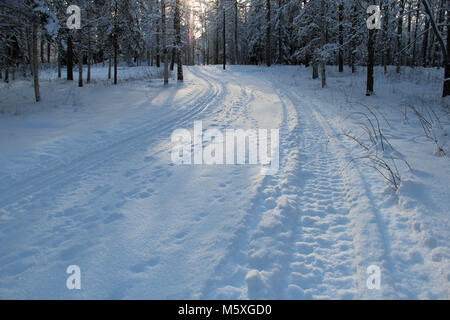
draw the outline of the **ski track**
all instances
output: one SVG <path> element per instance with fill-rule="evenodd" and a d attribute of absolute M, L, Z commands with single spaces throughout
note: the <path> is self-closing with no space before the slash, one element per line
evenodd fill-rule
<path fill-rule="evenodd" d="M 153 140 L 157 134 L 180 126 L 194 119 L 207 110 L 214 100 L 221 99 L 222 93 L 216 84 L 200 76 L 196 72 L 196 76 L 208 83 L 207 93 L 200 98 L 196 97 L 184 103 L 191 106 L 190 111 L 180 117 L 159 124 L 155 126 L 150 126 L 146 123 L 130 133 L 127 138 L 84 155 L 58 167 L 47 170 L 19 182 L 15 181 L 11 182 L 0 181 L 2 185 L 8 186 L 1 190 L 0 208 L 5 208 L 21 199 L 23 199 L 56 185 L 65 183 L 82 172 L 101 165 L 125 154 L 129 154 L 131 149 L 137 148 L 141 145 L 148 139 Z M 11 189 L 8 185 L 14 184 L 15 188 Z M 124 150 L 124 146 L 128 147 Z M 68 99 L 70 99 L 70 93 Z"/>
<path fill-rule="evenodd" d="M 0 249 L 0 258 L 2 262 L 0 273 L 4 288 L 12 286 L 7 280 L 16 278 L 40 262 L 64 263 L 64 261 L 74 260 L 92 245 L 100 243 L 103 236 L 87 236 L 94 230 L 99 231 L 111 223 L 121 219 L 122 215 L 116 212 L 127 202 L 122 199 L 149 197 L 153 190 L 144 187 L 149 181 L 137 183 L 135 189 L 121 195 L 120 189 L 115 191 L 119 198 L 114 197 L 114 190 L 121 186 L 114 187 L 101 180 L 103 176 L 107 178 L 110 173 L 121 169 L 119 165 L 130 158 L 147 153 L 147 149 L 158 144 L 160 138 L 166 139 L 174 129 L 189 124 L 200 117 L 206 116 L 210 107 L 218 105 L 223 98 L 223 89 L 220 84 L 209 80 L 199 71 L 191 70 L 196 79 L 206 82 L 206 88 L 202 93 L 182 102 L 184 107 L 189 112 L 177 113 L 181 116 L 166 121 L 141 125 L 134 130 L 122 133 L 126 138 L 86 154 L 67 163 L 38 173 L 22 181 L 15 182 L 11 177 L 4 178 L 1 185 L 5 185 L 0 194 L 0 209 L 16 214 L 7 220 L 2 221 L 0 232 L 2 238 L 7 234 L 14 236 L 8 239 L 8 243 L 17 244 L 27 241 L 29 249 L 18 252 L 12 247 L 4 247 Z M 25 218 L 25 214 L 39 207 L 49 208 L 68 207 L 60 203 L 63 199 L 72 197 L 76 191 L 83 187 L 86 191 L 86 198 L 83 203 L 73 203 L 71 207 L 64 209 L 51 215 L 43 216 L 35 214 Z M 140 167 L 146 167 L 153 172 L 152 182 L 166 175 L 166 171 L 159 165 L 152 163 L 158 154 L 153 154 L 145 157 Z M 90 206 L 101 207 L 107 214 L 102 216 L 84 215 Z M 131 169 L 123 172 L 125 178 L 131 178 L 140 169 Z M 34 232 L 33 228 L 37 226 L 40 231 L 42 224 L 47 224 L 46 233 Z M 94 186 L 85 185 L 84 181 L 88 178 L 97 182 Z M 69 93 L 67 100 L 75 99 L 73 94 Z M 152 149 L 158 152 L 167 152 L 166 149 Z M 67 243 L 76 243 L 65 247 Z M 27 218 L 26 225 L 22 220 Z M 42 221 L 45 217 L 49 221 Z"/>

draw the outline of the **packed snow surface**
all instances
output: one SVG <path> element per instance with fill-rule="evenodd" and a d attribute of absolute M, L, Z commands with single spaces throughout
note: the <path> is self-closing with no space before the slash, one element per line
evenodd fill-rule
<path fill-rule="evenodd" d="M 450 177 L 448 154 L 448 116 L 441 108 L 446 102 L 439 98 L 441 74 L 430 70 L 405 70 L 401 77 L 376 69 L 376 96 L 364 97 L 364 72 L 339 74 L 329 66 L 328 85 L 324 89 L 310 77 L 310 69 L 302 67 L 282 67 L 230 66 L 225 72 L 218 66 L 187 67 L 184 84 L 173 81 L 165 88 L 159 79 L 149 80 L 147 68 L 122 68 L 120 85 L 112 87 L 105 77 L 107 70 L 99 67 L 93 71 L 94 83 L 78 88 L 76 83 L 58 80 L 54 72 L 48 71 L 42 75 L 42 103 L 34 104 L 29 79 L 0 85 L 0 212 L 0 299 L 296 299 L 450 299 L 449 239 Z M 175 129 L 193 129 L 195 121 L 203 121 L 203 129 L 280 129 L 280 167 L 275 175 L 261 175 L 260 165 L 173 165 L 171 135 Z M 397 190 L 369 163 L 357 159 L 362 147 L 342 132 L 359 132 L 362 119 L 352 112 L 362 111 L 372 117 L 365 105 L 378 115 L 382 129 L 393 149 L 385 150 L 381 157 L 392 155 L 407 161 L 411 168 L 399 164 L 401 179 Z M 436 151 L 437 145 L 425 136 L 419 120 L 409 109 L 430 106 L 442 121 L 434 129 L 447 156 Z M 76 264 L 81 270 L 81 290 L 67 290 L 67 268 Z M 369 289 L 367 268 L 374 265 L 381 270 L 381 289 Z"/>

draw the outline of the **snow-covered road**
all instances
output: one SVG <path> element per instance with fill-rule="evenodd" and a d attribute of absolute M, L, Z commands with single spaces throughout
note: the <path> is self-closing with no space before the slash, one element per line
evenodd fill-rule
<path fill-rule="evenodd" d="M 342 170 L 350 161 L 348 148 L 341 139 L 328 140 L 339 131 L 332 109 L 315 102 L 294 87 L 279 83 L 261 68 L 250 72 L 237 68 L 223 71 L 218 67 L 187 67 L 185 84 L 171 84 L 167 89 L 156 83 L 135 82 L 112 88 L 84 88 L 91 94 L 84 94 L 73 86 L 63 103 L 81 108 L 73 118 L 46 119 L 45 115 L 32 115 L 1 123 L 0 189 L 0 298 L 128 299 L 203 298 L 258 298 L 293 299 L 316 298 L 447 298 L 449 277 L 445 273 L 446 259 L 438 260 L 438 267 L 422 254 L 421 244 L 406 231 L 393 238 L 390 225 L 397 221 L 387 221 L 384 212 L 397 212 L 397 204 L 386 205 L 376 192 L 385 181 L 364 173 L 366 169 L 355 166 Z M 231 129 L 280 129 L 280 170 L 275 176 L 262 176 L 257 165 L 174 165 L 171 160 L 171 133 L 178 128 L 192 129 L 196 120 L 202 120 L 204 128 Z M 82 290 L 67 290 L 66 284 L 68 265 L 77 265 L 81 268 Z M 381 290 L 368 290 L 366 269 L 371 265 L 378 265 L 383 273 Z M 408 251 L 409 263 L 403 263 L 397 252 Z M 98 104 L 107 106 L 96 112 Z"/>

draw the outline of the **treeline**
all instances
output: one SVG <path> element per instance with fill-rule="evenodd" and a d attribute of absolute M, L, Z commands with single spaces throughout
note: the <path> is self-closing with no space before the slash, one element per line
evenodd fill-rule
<path fill-rule="evenodd" d="M 66 71 L 65 77 L 69 80 L 74 80 L 74 72 L 79 72 L 79 86 L 91 81 L 91 65 L 102 62 L 108 64 L 108 78 L 113 80 L 114 84 L 118 84 L 118 66 L 120 61 L 129 61 L 136 64 L 147 63 L 159 67 L 164 64 L 164 83 L 168 83 L 169 68 L 173 70 L 176 63 L 178 67 L 178 80 L 183 80 L 183 52 L 190 52 L 184 46 L 188 45 L 186 34 L 193 33 L 186 30 L 187 26 L 182 20 L 182 16 L 190 16 L 181 0 L 73 0 L 69 1 L 55 0 L 0 0 L 0 76 L 7 82 L 14 80 L 16 72 L 21 72 L 24 76 L 33 75 L 36 95 L 36 101 L 40 101 L 39 86 L 39 65 L 45 63 L 58 64 L 58 78 L 63 78 L 63 66 Z M 69 27 L 76 18 L 76 12 L 68 9 L 72 5 L 78 6 L 80 15 L 80 29 L 73 29 Z M 83 76 L 83 65 L 87 67 L 87 74 Z"/>
<path fill-rule="evenodd" d="M 198 45 L 205 64 L 211 63 L 218 64 L 227 61 L 236 64 L 303 64 L 312 66 L 313 78 L 322 78 L 322 84 L 326 85 L 326 65 L 337 65 L 341 73 L 346 65 L 354 72 L 358 66 L 368 67 L 367 94 L 374 92 L 373 66 L 383 66 L 386 72 L 389 65 L 394 65 L 398 74 L 404 66 L 413 68 L 418 66 L 444 68 L 445 72 L 444 80 L 450 78 L 448 55 L 450 44 L 448 33 L 450 0 L 371 0 L 367 1 L 353 0 L 214 0 L 204 3 L 204 7 L 199 10 L 201 34 Z M 370 5 L 376 5 L 380 8 L 381 28 L 369 30 L 367 20 L 373 14 L 366 11 Z M 450 95 L 450 81 L 444 81 L 443 96 Z"/>
<path fill-rule="evenodd" d="M 39 102 L 39 65 L 43 63 L 57 64 L 59 78 L 65 66 L 67 80 L 73 80 L 73 72 L 79 72 L 79 85 L 91 81 L 91 65 L 99 62 L 108 63 L 108 75 L 117 85 L 119 61 L 128 61 L 138 64 L 144 63 L 164 68 L 164 82 L 168 83 L 169 69 L 177 68 L 177 80 L 183 80 L 182 64 L 224 64 L 264 64 L 268 66 L 273 64 L 312 65 L 312 78 L 320 78 L 325 87 L 327 65 L 337 65 L 340 72 L 346 67 L 354 71 L 361 66 L 367 68 L 367 96 L 374 92 L 373 68 L 378 65 L 386 68 L 392 64 L 399 73 L 403 67 L 413 68 L 418 66 L 444 68 L 443 97 L 450 94 L 450 72 L 448 56 L 450 45 L 448 34 L 450 0 L 274 0 L 70 0 L 1 0 L 0 5 L 0 77 L 7 82 L 13 80 L 17 72 L 34 76 L 36 98 Z M 81 30 L 70 30 L 67 25 L 69 5 L 77 5 L 81 10 Z M 381 29 L 368 29 L 367 20 L 374 12 L 366 13 L 369 5 L 378 5 L 381 12 Z M 83 65 L 87 66 L 87 74 L 83 76 Z"/>

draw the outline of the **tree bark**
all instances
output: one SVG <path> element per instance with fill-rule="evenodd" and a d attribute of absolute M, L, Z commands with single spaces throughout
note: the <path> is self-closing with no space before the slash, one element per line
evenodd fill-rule
<path fill-rule="evenodd" d="M 68 39 L 67 50 L 67 80 L 73 81 L 73 44 L 72 37 L 69 33 Z"/>
<path fill-rule="evenodd" d="M 118 12 L 118 5 L 116 0 L 115 4 L 115 8 L 114 13 L 115 11 L 114 22 L 114 35 L 113 39 L 114 55 L 114 85 L 118 85 L 118 24 L 117 20 Z"/>
<path fill-rule="evenodd" d="M 108 79 L 111 80 L 112 76 L 112 54 L 109 55 L 108 64 Z"/>
<path fill-rule="evenodd" d="M 429 16 L 429 19 L 433 29 L 435 35 L 439 43 L 442 53 L 444 60 L 445 65 L 444 78 L 443 91 L 442 96 L 445 97 L 450 94 L 450 84 L 449 82 L 450 70 L 448 53 L 450 48 L 449 39 L 450 37 L 447 35 L 447 44 L 444 43 L 444 39 L 440 33 L 429 4 L 428 0 L 423 0 L 422 2 L 424 6 L 426 12 Z M 448 31 L 450 18 L 449 14 L 450 14 L 449 10 L 447 10 L 447 34 Z M 447 5 L 448 7 L 448 2 Z"/>
<path fill-rule="evenodd" d="M 214 64 L 217 65 L 219 64 L 219 13 L 220 15 L 219 8 L 219 0 L 216 0 L 216 4 L 215 2 L 216 8 L 216 21 L 215 40 L 215 45 L 214 60 Z"/>
<path fill-rule="evenodd" d="M 47 44 L 47 62 L 50 63 L 51 63 L 51 41 L 49 36 Z"/>
<path fill-rule="evenodd" d="M 313 61 L 312 68 L 313 73 L 312 75 L 312 79 L 317 79 L 319 77 L 318 72 L 318 65 L 316 61 Z"/>
<path fill-rule="evenodd" d="M 5 70 L 5 74 L 4 81 L 5 83 L 9 83 L 9 66 L 6 66 Z"/>
<path fill-rule="evenodd" d="M 177 53 L 176 45 L 176 38 L 175 41 L 173 43 L 174 45 L 172 49 L 172 54 L 171 59 L 170 70 L 173 71 L 174 69 L 175 62 Z M 176 29 L 176 15 L 174 11 L 173 27 L 175 31 Z"/>
<path fill-rule="evenodd" d="M 83 87 L 83 49 L 82 34 L 82 30 L 78 30 L 79 36 L 79 45 L 78 64 L 79 78 L 78 85 L 80 88 Z"/>
<path fill-rule="evenodd" d="M 446 42 L 447 48 L 447 57 L 444 57 L 445 68 L 444 75 L 443 93 L 442 96 L 445 97 L 449 95 L 450 95 L 450 59 L 448 58 L 448 54 L 450 51 L 450 10 L 448 0 L 447 1 L 447 12 L 446 16 L 447 22 L 447 44 Z"/>
<path fill-rule="evenodd" d="M 344 68 L 343 51 L 343 18 L 344 4 L 340 3 L 338 8 L 339 22 L 339 51 L 338 56 L 339 72 L 343 72 Z"/>
<path fill-rule="evenodd" d="M 226 68 L 226 19 L 225 4 L 223 0 L 223 70 L 227 69 Z"/>
<path fill-rule="evenodd" d="M 61 54 L 62 50 L 60 40 L 58 40 L 57 43 L 57 54 L 58 72 L 58 78 L 61 79 L 62 77 L 62 61 Z"/>
<path fill-rule="evenodd" d="M 33 79 L 34 85 L 35 99 L 38 103 L 41 99 L 40 95 L 39 80 L 39 67 L 38 46 L 38 25 L 36 21 L 35 22 L 36 17 L 33 17 L 32 26 L 32 57 Z"/>
<path fill-rule="evenodd" d="M 400 4 L 399 13 L 398 23 L 397 28 L 397 60 L 396 73 L 400 73 L 400 70 L 402 61 L 402 57 L 403 55 L 401 51 L 401 43 L 403 27 L 403 15 L 405 3 L 405 0 L 402 0 Z"/>
<path fill-rule="evenodd" d="M 168 56 L 167 43 L 166 12 L 166 7 L 165 0 L 161 0 L 161 10 L 162 22 L 161 20 L 162 26 L 162 46 L 163 50 L 164 68 L 164 85 L 168 85 L 169 83 L 169 75 Z"/>
<path fill-rule="evenodd" d="M 422 66 L 425 67 L 427 66 L 427 50 L 429 34 L 429 31 L 426 31 L 424 35 L 423 41 L 422 44 Z M 430 19 L 429 17 L 425 17 L 425 24 L 424 29 L 427 30 L 428 30 L 430 26 Z"/>
<path fill-rule="evenodd" d="M 271 65 L 271 5 L 270 0 L 266 0 L 266 49 L 266 64 L 269 68 Z"/>
<path fill-rule="evenodd" d="M 234 9 L 235 13 L 234 20 L 234 64 L 238 64 L 239 62 L 238 51 L 239 53 L 238 46 L 238 4 L 237 0 L 234 0 Z"/>
<path fill-rule="evenodd" d="M 85 81 L 89 84 L 91 81 L 91 63 L 92 57 L 91 38 L 91 31 L 89 26 L 88 29 L 88 35 L 87 33 L 88 39 L 88 43 L 87 62 L 87 81 Z"/>
<path fill-rule="evenodd" d="M 417 61 L 416 60 L 417 55 L 416 51 L 417 45 L 417 33 L 419 24 L 420 12 L 421 11 L 417 10 L 415 19 L 414 32 L 413 46 L 412 53 L 412 66 L 414 67 L 418 65 Z"/>
<path fill-rule="evenodd" d="M 355 60 L 356 40 L 352 37 L 350 45 L 351 49 L 350 56 L 350 64 L 352 73 L 356 72 Z M 356 2 L 352 4 L 351 22 L 352 30 L 355 30 L 357 25 L 356 18 L 357 20 L 357 11 Z"/>
<path fill-rule="evenodd" d="M 327 22 L 326 19 L 326 7 L 325 0 L 321 0 L 322 21 L 322 47 L 323 47 L 327 44 L 328 40 Z M 321 69 L 321 77 L 322 87 L 323 89 L 326 85 L 326 61 L 324 57 L 321 57 L 321 63 L 320 61 Z"/>
<path fill-rule="evenodd" d="M 372 28 L 370 31 L 369 29 L 368 50 L 368 56 L 367 73 L 367 77 L 366 96 L 370 96 L 373 94 L 374 90 L 374 31 Z"/>
<path fill-rule="evenodd" d="M 117 35 L 114 35 L 114 85 L 117 85 L 118 83 L 118 44 Z"/>
<path fill-rule="evenodd" d="M 157 68 L 160 68 L 161 60 L 161 53 L 160 40 L 161 26 L 159 22 L 157 26 L 156 41 L 156 64 Z M 156 5 L 158 8 L 158 0 L 154 0 L 156 1 Z"/>
<path fill-rule="evenodd" d="M 41 32 L 40 43 L 40 55 L 41 63 L 45 63 L 44 45 L 44 37 Z"/>
<path fill-rule="evenodd" d="M 177 79 L 178 81 L 182 81 L 184 80 L 183 71 L 183 67 L 181 51 L 181 38 L 180 7 L 180 0 L 176 0 L 175 15 L 175 22 L 176 44 L 176 48 L 177 70 Z"/>

